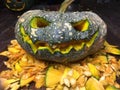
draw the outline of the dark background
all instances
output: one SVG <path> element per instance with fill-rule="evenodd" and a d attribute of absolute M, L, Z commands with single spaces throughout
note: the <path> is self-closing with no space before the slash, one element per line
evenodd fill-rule
<path fill-rule="evenodd" d="M 111 44 L 118 45 L 120 49 L 120 0 L 75 0 L 75 2 L 68 7 L 68 11 L 92 11 L 96 13 L 104 20 L 107 25 L 108 31 L 106 38 L 107 41 Z M 0 52 L 1 52 L 7 49 L 8 44 L 9 46 L 10 40 L 15 39 L 14 28 L 19 16 L 25 12 L 26 11 L 16 12 L 12 11 L 7 9 L 4 4 L 4 0 L 0 0 Z M 33 6 L 29 9 L 37 9 L 54 10 L 58 10 L 60 5 L 63 0 L 35 0 L 35 2 Z M 8 59 L 0 55 L 0 73 L 3 69 L 4 71 L 6 68 L 2 62 Z M 32 84 L 29 88 L 34 88 Z M 118 78 L 119 82 L 120 84 L 120 78 Z M 39 90 L 37 89 L 32 89 L 35 90 Z"/>
<path fill-rule="evenodd" d="M 120 0 L 75 0 L 74 3 L 73 3 L 68 7 L 68 11 L 80 11 L 89 10 L 94 12 L 98 14 L 106 23 L 108 27 L 107 40 L 111 42 L 110 43 L 120 46 Z M 14 38 L 14 27 L 17 21 L 18 17 L 19 16 L 25 12 L 26 11 L 16 12 L 12 11 L 7 9 L 4 4 L 4 0 L 0 0 L 0 51 L 6 50 L 5 49 L 9 41 Z M 37 9 L 54 10 L 58 10 L 60 5 L 61 4 L 63 0 L 34 0 L 35 2 L 33 6 L 29 9 Z"/>

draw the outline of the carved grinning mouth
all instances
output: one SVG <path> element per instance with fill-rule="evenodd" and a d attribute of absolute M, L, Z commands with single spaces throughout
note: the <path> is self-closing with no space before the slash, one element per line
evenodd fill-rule
<path fill-rule="evenodd" d="M 53 46 L 50 45 L 46 42 L 42 41 L 38 41 L 34 43 L 32 41 L 30 37 L 28 36 L 30 35 L 27 35 L 23 26 L 21 24 L 20 26 L 20 30 L 22 37 L 23 41 L 29 44 L 33 52 L 35 53 L 39 50 L 47 50 L 53 54 L 56 52 L 62 52 L 60 53 L 64 54 L 68 53 L 73 49 L 77 51 L 81 50 L 84 46 L 89 47 L 93 44 L 98 34 L 98 32 L 95 33 L 89 41 L 81 40 L 83 41 L 79 40 L 80 41 L 73 40 L 68 42 L 57 44 L 51 45 Z"/>
<path fill-rule="evenodd" d="M 51 53 L 54 54 L 56 52 L 62 52 L 60 53 L 64 54 L 68 53 L 73 49 L 77 51 L 82 50 L 83 47 L 85 46 L 89 48 L 94 42 L 96 38 L 98 35 L 98 31 L 96 31 L 92 36 L 91 34 L 91 38 L 87 40 L 83 39 L 77 40 L 72 40 L 65 42 L 59 43 L 55 43 L 50 45 L 48 42 L 39 40 L 40 41 L 33 42 L 31 38 L 32 37 L 28 35 L 24 27 L 24 25 L 23 27 L 21 23 L 20 25 L 20 30 L 22 38 L 25 43 L 29 44 L 31 48 L 34 53 L 34 54 L 39 50 L 47 50 Z M 43 18 L 38 16 L 35 17 L 33 17 L 30 22 L 30 24 L 29 22 L 31 28 L 33 29 L 44 28 L 47 26 L 49 26 L 50 23 L 52 23 Z M 72 27 L 77 31 L 82 32 L 88 31 L 89 30 L 89 26 L 90 24 L 88 20 L 86 18 L 85 20 L 81 20 L 77 22 L 71 22 Z"/>

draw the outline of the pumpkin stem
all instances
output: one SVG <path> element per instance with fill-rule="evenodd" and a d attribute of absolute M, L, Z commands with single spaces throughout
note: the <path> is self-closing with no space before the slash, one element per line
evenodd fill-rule
<path fill-rule="evenodd" d="M 64 1 L 61 5 L 59 11 L 60 12 L 64 13 L 69 5 L 75 0 L 64 0 Z"/>

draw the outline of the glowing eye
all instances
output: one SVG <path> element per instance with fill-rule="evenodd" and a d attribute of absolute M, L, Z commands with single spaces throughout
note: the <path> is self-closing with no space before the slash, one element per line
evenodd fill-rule
<path fill-rule="evenodd" d="M 34 28 L 42 28 L 48 26 L 50 22 L 45 19 L 41 17 L 36 17 L 32 18 L 32 19 L 30 23 L 31 27 Z"/>
<path fill-rule="evenodd" d="M 83 20 L 73 23 L 71 23 L 74 28 L 79 31 L 84 31 L 88 30 L 89 24 L 88 20 Z"/>

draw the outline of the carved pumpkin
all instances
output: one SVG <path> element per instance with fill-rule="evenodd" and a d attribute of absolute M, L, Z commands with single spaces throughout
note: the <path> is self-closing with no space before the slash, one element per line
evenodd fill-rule
<path fill-rule="evenodd" d="M 32 10 L 23 14 L 19 19 L 16 25 L 15 30 L 16 37 L 20 45 L 29 53 L 38 59 L 43 60 L 53 61 L 62 63 L 63 62 L 72 62 L 80 60 L 86 57 L 87 56 L 92 54 L 99 50 L 103 45 L 104 40 L 107 32 L 106 25 L 103 21 L 99 16 L 92 12 L 86 12 L 88 11 L 82 12 L 69 12 L 63 13 L 55 11 L 48 11 L 36 10 Z"/>
<path fill-rule="evenodd" d="M 35 0 L 5 0 L 6 7 L 11 10 L 14 11 L 21 11 L 27 9 L 28 9 L 33 5 L 34 1 Z"/>

